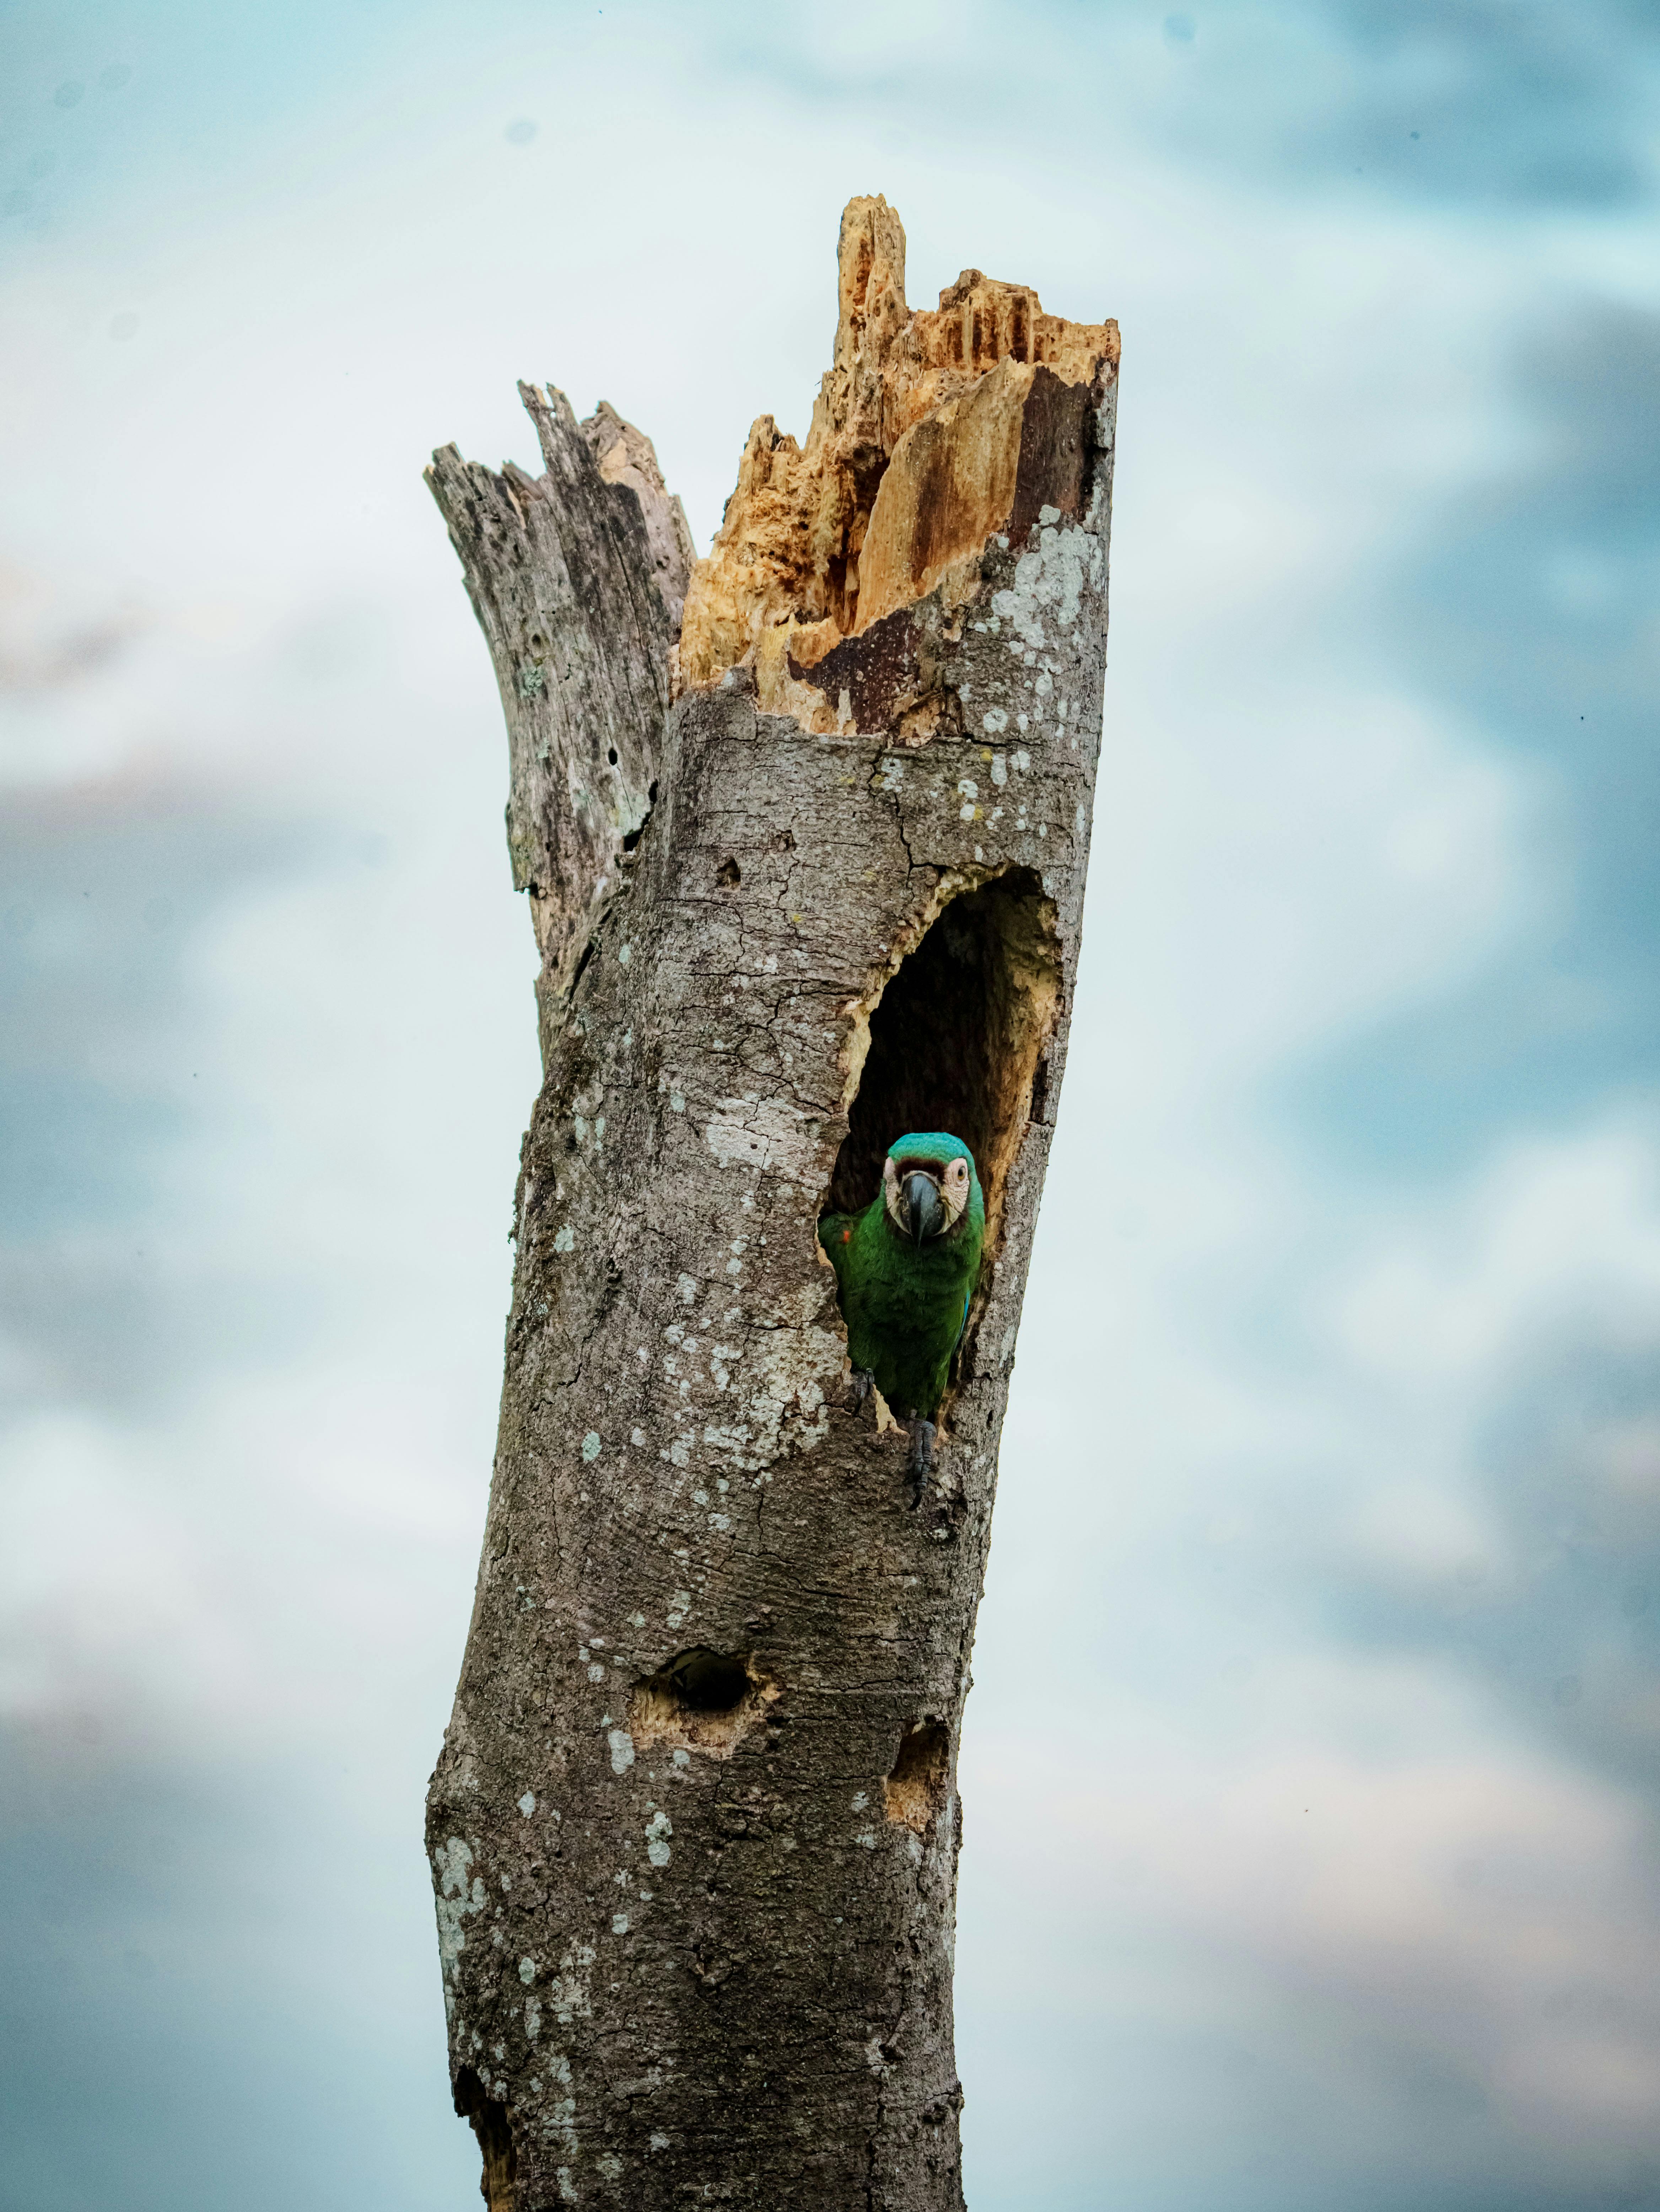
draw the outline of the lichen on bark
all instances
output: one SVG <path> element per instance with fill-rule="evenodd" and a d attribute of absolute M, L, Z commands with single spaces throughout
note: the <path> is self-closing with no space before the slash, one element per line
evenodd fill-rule
<path fill-rule="evenodd" d="M 899 218 L 881 199 L 853 201 L 842 222 L 837 346 L 804 448 L 757 423 L 712 554 L 697 566 L 647 441 L 608 409 L 580 425 L 560 395 L 525 387 L 547 472 L 488 471 L 444 448 L 428 471 L 494 658 L 509 728 L 512 864 L 536 915 L 544 1078 L 522 1155 L 500 1425 L 474 1616 L 427 1811 L 456 2102 L 477 2130 L 492 2207 L 948 2208 L 962 2203 L 951 2003 L 960 1726 L 1027 1264 L 1063 1069 L 1100 732 L 1118 332 L 1045 315 L 1032 291 L 968 272 L 928 312 L 907 308 Z M 974 1149 L 989 1199 L 988 1259 L 942 1418 L 936 1477 L 912 1507 L 903 1437 L 845 1407 L 845 1340 L 815 1229 L 825 1207 L 867 1200 L 885 1145 L 912 1126 L 953 1128 Z"/>

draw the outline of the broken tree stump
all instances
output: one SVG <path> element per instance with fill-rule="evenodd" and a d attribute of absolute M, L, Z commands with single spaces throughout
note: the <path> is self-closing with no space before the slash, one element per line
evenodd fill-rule
<path fill-rule="evenodd" d="M 1022 1291 L 1066 1049 L 1101 720 L 1118 330 L 1046 315 L 1031 290 L 966 270 L 932 311 L 906 307 L 900 222 L 879 198 L 853 200 L 842 220 L 836 347 L 804 446 L 757 422 L 714 548 L 700 563 L 646 440 L 608 408 L 579 424 L 560 393 L 524 387 L 547 472 L 490 471 L 443 448 L 428 472 L 494 661 L 510 736 L 509 848 L 538 933 L 543 1084 L 523 1149 L 500 1434 L 471 1632 L 428 1808 L 455 2099 L 478 2133 L 492 2212 L 565 2206 L 946 2209 L 962 2203 L 951 2000 L 960 1735 Z M 903 1432 L 846 1405 L 845 1337 L 815 1224 L 874 1195 L 887 1146 L 911 1128 L 952 1130 L 972 1146 L 987 1198 L 987 1258 L 942 1415 L 936 1475 L 912 1506 Z"/>

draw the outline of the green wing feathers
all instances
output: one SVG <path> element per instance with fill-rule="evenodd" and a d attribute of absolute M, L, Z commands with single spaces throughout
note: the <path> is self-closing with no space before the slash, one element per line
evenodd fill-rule
<path fill-rule="evenodd" d="M 933 1419 L 945 1390 L 953 1355 L 962 1338 L 979 1271 L 984 1237 L 984 1204 L 975 1177 L 971 1203 L 950 1231 L 917 1244 L 890 1219 L 881 1193 L 859 1214 L 832 1213 L 821 1219 L 818 1235 L 837 1276 L 841 1311 L 847 1328 L 850 1356 L 856 1369 L 869 1370 L 890 1407 L 899 1415 Z"/>

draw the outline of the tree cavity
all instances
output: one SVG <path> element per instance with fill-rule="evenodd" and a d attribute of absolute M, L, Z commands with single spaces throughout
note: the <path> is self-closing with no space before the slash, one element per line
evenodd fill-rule
<path fill-rule="evenodd" d="M 919 1835 L 924 1832 L 943 1808 L 949 1789 L 949 1731 L 944 1722 L 929 1717 L 910 1727 L 903 1735 L 894 1767 L 883 1784 L 885 1817 Z"/>
<path fill-rule="evenodd" d="M 676 1653 L 652 1674 L 635 1683 L 628 1707 L 628 1732 L 639 1753 L 659 1746 L 727 1759 L 779 1696 L 779 1686 L 760 1673 L 751 1655 L 720 1652 L 701 1644 Z"/>
<path fill-rule="evenodd" d="M 946 1131 L 963 1139 L 973 1156 L 986 1202 L 986 1262 L 997 1255 L 1006 1179 L 1029 1122 L 1045 1115 L 1048 1089 L 1047 1053 L 1059 998 L 1060 960 L 1053 908 L 1033 871 L 1016 867 L 950 898 L 870 1005 L 868 1043 L 823 1210 L 851 1212 L 867 1206 L 881 1186 L 883 1158 L 895 1139 L 912 1131 Z"/>

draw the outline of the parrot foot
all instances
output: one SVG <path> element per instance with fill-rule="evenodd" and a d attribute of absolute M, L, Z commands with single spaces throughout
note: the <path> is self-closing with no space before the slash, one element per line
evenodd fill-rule
<path fill-rule="evenodd" d="M 861 1413 L 868 1401 L 874 1386 L 874 1372 L 869 1369 L 854 1369 L 851 1377 L 846 1401 L 848 1410 L 855 1413 Z"/>
<path fill-rule="evenodd" d="M 928 1478 L 933 1470 L 936 1424 L 917 1416 L 910 1423 L 911 1442 L 907 1462 L 907 1474 L 912 1507 L 919 1506 Z"/>

